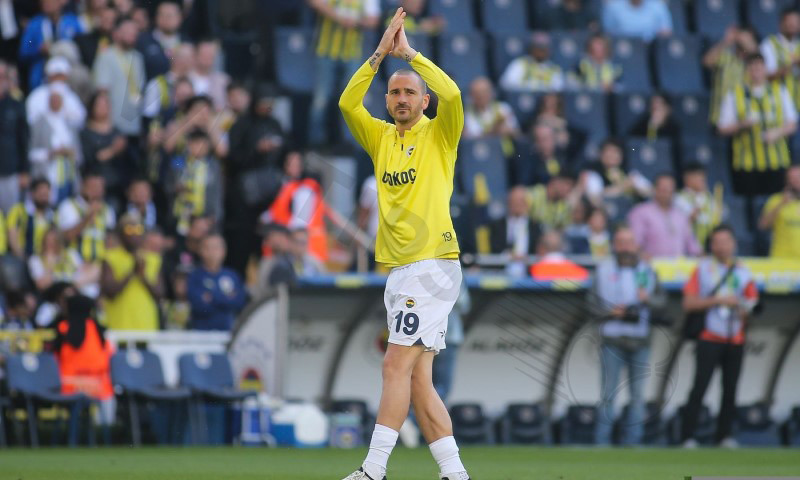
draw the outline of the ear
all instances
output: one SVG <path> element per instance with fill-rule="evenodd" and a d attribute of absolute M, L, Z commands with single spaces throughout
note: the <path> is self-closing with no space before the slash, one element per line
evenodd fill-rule
<path fill-rule="evenodd" d="M 423 97 L 422 105 L 423 111 L 428 107 L 430 100 L 430 94 L 425 94 Z"/>

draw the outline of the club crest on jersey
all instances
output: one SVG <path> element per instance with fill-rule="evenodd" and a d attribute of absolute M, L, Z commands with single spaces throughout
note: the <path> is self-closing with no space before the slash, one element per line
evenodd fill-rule
<path fill-rule="evenodd" d="M 406 171 L 396 172 L 384 172 L 382 178 L 382 182 L 391 186 L 396 186 L 403 185 L 411 183 L 412 185 L 416 179 L 416 168 L 411 168 Z"/>
<path fill-rule="evenodd" d="M 413 308 L 416 304 L 414 299 L 412 298 L 408 298 L 405 303 L 406 307 L 410 309 Z"/>
<path fill-rule="evenodd" d="M 406 152 L 407 157 L 409 157 L 413 154 L 415 147 L 416 146 L 409 146 Z"/>

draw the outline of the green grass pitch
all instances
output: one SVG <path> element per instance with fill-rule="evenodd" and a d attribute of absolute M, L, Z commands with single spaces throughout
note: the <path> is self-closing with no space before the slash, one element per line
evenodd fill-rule
<path fill-rule="evenodd" d="M 363 460 L 365 449 L 346 450 L 324 449 L 314 450 L 219 447 L 215 448 L 127 448 L 11 450 L 0 450 L 0 480 L 339 480 L 350 473 Z M 800 451 L 796 449 L 745 449 L 733 450 L 703 449 L 688 451 L 677 449 L 528 448 L 524 447 L 462 447 L 462 457 L 475 480 L 577 480 L 590 479 L 681 480 L 690 475 L 784 476 L 800 474 Z M 438 480 L 436 467 L 426 448 L 411 450 L 398 447 L 389 462 L 389 480 Z"/>

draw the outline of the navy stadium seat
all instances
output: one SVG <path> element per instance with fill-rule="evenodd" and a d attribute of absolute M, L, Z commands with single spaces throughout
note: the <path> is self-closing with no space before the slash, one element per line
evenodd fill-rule
<path fill-rule="evenodd" d="M 674 175 L 674 168 L 672 160 L 672 146 L 670 140 L 662 138 L 655 140 L 648 140 L 647 138 L 629 137 L 626 141 L 626 153 L 627 163 L 630 170 L 636 170 L 645 177 L 652 181 L 660 174 L 665 173 Z"/>
<path fill-rule="evenodd" d="M 750 25 L 756 32 L 759 38 L 764 38 L 778 31 L 780 13 L 786 8 L 792 6 L 793 0 L 744 0 L 745 24 Z"/>
<path fill-rule="evenodd" d="M 785 445 L 794 446 L 800 446 L 800 406 L 795 406 L 792 410 L 789 417 L 782 426 L 782 432 Z"/>
<path fill-rule="evenodd" d="M 497 33 L 491 35 L 491 66 L 493 78 L 500 78 L 511 61 L 527 53 L 527 45 L 529 38 L 529 34 L 525 33 Z"/>
<path fill-rule="evenodd" d="M 481 10 L 481 16 L 483 23 L 483 29 L 488 32 L 523 32 L 527 30 L 527 22 L 528 16 L 526 0 L 483 0 L 479 2 Z"/>
<path fill-rule="evenodd" d="M 372 116 L 376 118 L 388 121 L 390 118 L 386 106 L 385 94 L 387 93 L 387 83 L 375 76 L 363 100 L 363 104 Z M 338 114 L 338 119 L 341 136 L 346 143 L 354 146 L 358 146 L 358 144 L 347 126 L 343 116 Z"/>
<path fill-rule="evenodd" d="M 588 32 L 553 31 L 551 34 L 551 45 L 550 52 L 552 61 L 562 67 L 565 72 L 573 70 L 577 65 L 585 53 L 586 42 L 588 38 Z"/>
<path fill-rule="evenodd" d="M 313 31 L 309 29 L 285 27 L 276 29 L 275 38 L 277 77 L 278 83 L 282 88 L 295 93 L 311 93 L 313 89 L 315 55 L 313 41 Z"/>
<path fill-rule="evenodd" d="M 709 137 L 713 135 L 712 127 L 709 121 L 709 96 L 704 94 L 695 95 L 687 94 L 685 95 L 676 95 L 671 97 L 672 113 L 681 133 L 681 138 L 698 137 Z"/>
<path fill-rule="evenodd" d="M 436 16 L 442 16 L 446 21 L 445 31 L 450 33 L 459 32 L 472 32 L 475 28 L 474 13 L 472 0 L 430 0 L 428 9 L 430 14 Z"/>
<path fill-rule="evenodd" d="M 527 132 L 527 129 L 532 123 L 535 117 L 538 101 L 543 94 L 535 92 L 513 91 L 506 91 L 502 96 L 512 109 L 522 130 Z"/>
<path fill-rule="evenodd" d="M 495 219 L 503 216 L 505 211 L 505 203 L 508 187 L 508 180 L 505 160 L 499 138 L 486 138 L 485 139 L 461 140 L 459 147 L 457 167 L 460 171 L 461 183 L 464 188 L 464 193 L 472 200 L 479 198 L 487 201 L 488 212 L 486 212 L 487 220 Z"/>
<path fill-rule="evenodd" d="M 603 199 L 603 207 L 608 217 L 609 225 L 613 225 L 625 221 L 629 212 L 635 206 L 633 201 L 628 195 L 620 195 L 612 197 L 605 196 Z"/>
<path fill-rule="evenodd" d="M 538 404 L 512 404 L 507 407 L 505 414 L 501 417 L 500 422 L 501 442 L 504 444 L 551 444 L 550 422 L 544 414 L 542 406 Z"/>
<path fill-rule="evenodd" d="M 599 92 L 568 92 L 563 95 L 564 103 L 565 116 L 570 126 L 582 130 L 586 132 L 589 140 L 601 141 L 609 136 L 610 131 L 608 123 L 608 116 L 606 94 Z"/>
<path fill-rule="evenodd" d="M 560 443 L 565 444 L 576 444 L 589 445 L 595 443 L 595 430 L 597 418 L 597 408 L 593 405 L 570 405 L 565 415 L 558 423 L 558 428 Z"/>
<path fill-rule="evenodd" d="M 668 94 L 704 93 L 703 81 L 700 60 L 701 48 L 701 40 L 694 36 L 677 37 L 677 36 L 665 38 L 659 38 L 655 40 L 655 60 L 656 72 L 661 90 Z"/>
<path fill-rule="evenodd" d="M 688 164 L 696 162 L 704 165 L 711 190 L 718 183 L 722 184 L 725 195 L 732 194 L 732 183 L 729 164 L 730 160 L 728 142 L 724 139 L 718 137 L 702 138 L 685 137 L 681 141 L 679 160 L 679 168 L 683 168 Z"/>
<path fill-rule="evenodd" d="M 488 76 L 486 57 L 486 42 L 480 31 L 471 33 L 442 34 L 439 38 L 439 53 L 440 59 L 439 66 L 453 78 L 463 92 L 467 92 L 471 81 L 480 76 Z"/>
<path fill-rule="evenodd" d="M 431 37 L 423 33 L 417 33 L 413 34 L 407 34 L 407 38 L 410 46 L 421 53 L 429 59 L 433 59 L 433 43 Z M 400 69 L 411 69 L 410 65 L 404 60 L 393 56 L 389 56 L 384 61 L 384 66 L 383 70 L 387 79 L 391 74 Z M 374 43 L 373 45 L 369 48 L 374 48 Z"/>
<path fill-rule="evenodd" d="M 643 41 L 638 39 L 624 38 L 615 38 L 612 43 L 612 47 L 613 61 L 621 67 L 622 71 L 620 78 L 617 81 L 618 88 L 622 91 L 631 92 L 650 93 L 652 90 L 652 80 L 649 65 L 648 45 Z"/>
<path fill-rule="evenodd" d="M 686 0 L 667 0 L 669 10 L 672 18 L 673 28 L 673 34 L 678 35 L 684 35 L 689 33 L 687 18 Z"/>
<path fill-rule="evenodd" d="M 739 0 L 694 0 L 694 14 L 696 31 L 705 38 L 712 41 L 716 41 L 722 38 L 726 29 L 730 26 L 740 24 L 739 15 L 739 10 L 740 4 Z"/>
<path fill-rule="evenodd" d="M 553 23 L 553 19 L 556 12 L 560 5 L 560 0 L 529 0 L 530 5 L 529 9 L 532 17 L 532 24 L 534 29 L 541 30 L 551 30 L 554 28 Z M 588 5 L 595 18 L 599 19 L 603 0 L 584 0 L 583 3 Z"/>
<path fill-rule="evenodd" d="M 757 238 L 752 229 L 750 228 L 747 216 L 747 208 L 746 201 L 743 197 L 727 194 L 724 201 L 727 209 L 727 217 L 726 221 L 734 231 L 737 242 L 737 253 L 743 256 L 756 255 L 756 244 Z M 756 209 L 757 216 L 761 210 Z"/>
<path fill-rule="evenodd" d="M 647 402 L 645 407 L 644 430 L 642 440 L 642 444 L 647 445 L 666 445 L 665 428 L 661 416 L 661 412 L 656 402 Z M 615 443 L 622 443 L 626 426 L 626 421 L 631 407 L 629 403 L 623 407 L 614 425 L 614 431 Z"/>
<path fill-rule="evenodd" d="M 483 444 L 492 443 L 493 440 L 490 422 L 486 418 L 480 405 L 471 403 L 469 404 L 462 404 L 452 405 L 449 409 L 453 427 L 453 435 L 459 444 Z"/>
<path fill-rule="evenodd" d="M 780 434 L 778 426 L 770 417 L 768 404 L 762 403 L 756 403 L 751 405 L 737 407 L 736 412 L 736 419 L 734 431 L 734 436 L 739 444 L 745 446 L 776 446 L 780 445 Z"/>
<path fill-rule="evenodd" d="M 450 203 L 450 212 L 454 227 L 462 253 L 477 253 L 475 229 L 478 215 L 469 199 L 465 194 L 458 192 L 461 188 L 455 188 Z M 456 178 L 456 186 L 460 185 L 460 179 Z"/>
<path fill-rule="evenodd" d="M 716 427 L 715 417 L 712 415 L 708 406 L 702 405 L 699 413 L 697 425 L 694 438 L 702 445 L 709 445 L 713 444 Z M 676 445 L 682 443 L 681 434 L 681 429 L 685 405 L 679 408 L 670 420 L 668 426 L 668 435 L 670 444 Z"/>
<path fill-rule="evenodd" d="M 647 112 L 649 102 L 649 98 L 646 94 L 638 93 L 618 93 L 611 96 L 612 108 L 612 124 L 614 132 L 616 136 L 626 136 L 641 116 Z"/>

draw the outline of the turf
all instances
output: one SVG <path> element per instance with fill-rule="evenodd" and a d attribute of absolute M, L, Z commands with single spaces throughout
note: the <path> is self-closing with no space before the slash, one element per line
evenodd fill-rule
<path fill-rule="evenodd" d="M 340 480 L 354 469 L 363 458 L 364 450 L 302 450 L 222 447 L 173 449 L 162 448 L 60 449 L 22 450 L 18 449 L 0 450 L 0 480 L 195 480 Z M 688 451 L 677 449 L 630 449 L 485 447 L 462 449 L 462 455 L 475 480 L 492 480 L 527 479 L 536 480 L 629 479 L 633 480 L 682 479 L 690 475 L 708 475 L 767 476 L 800 475 L 800 452 L 796 449 L 749 449 L 729 450 L 703 449 Z M 426 448 L 411 450 L 398 447 L 390 462 L 390 480 L 437 480 L 436 468 Z"/>

